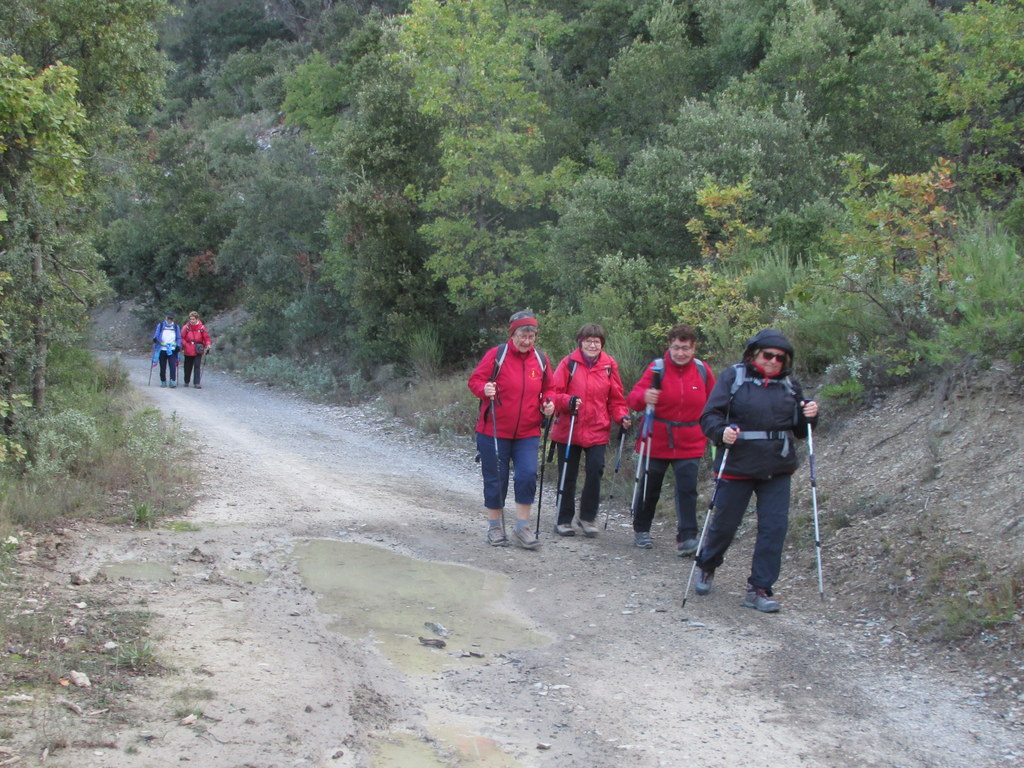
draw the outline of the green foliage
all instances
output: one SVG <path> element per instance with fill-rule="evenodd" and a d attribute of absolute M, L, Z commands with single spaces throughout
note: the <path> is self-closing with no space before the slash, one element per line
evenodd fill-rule
<path fill-rule="evenodd" d="M 716 102 L 686 101 L 659 143 L 637 153 L 619 180 L 594 172 L 579 180 L 569 197 L 559 203 L 561 218 L 553 240 L 560 292 L 573 296 L 592 278 L 597 257 L 612 253 L 646 256 L 665 270 L 700 260 L 700 244 L 686 224 L 704 213 L 698 198 L 712 189 L 744 185 L 750 190 L 744 204 L 744 221 L 752 233 L 772 230 L 775 218 L 784 218 L 786 225 L 777 237 L 793 237 L 792 248 L 798 249 L 815 240 L 822 218 L 816 207 L 826 186 L 828 161 L 822 154 L 820 128 L 810 124 L 801 101 L 793 100 L 777 111 L 744 107 L 734 100 L 723 99 Z"/>
<path fill-rule="evenodd" d="M 9 200 L 16 199 L 16 189 L 32 184 L 43 197 L 55 201 L 64 195 L 74 195 L 80 190 L 83 174 L 81 161 L 84 151 L 76 136 L 84 127 L 85 115 L 77 100 L 78 92 L 76 73 L 69 67 L 58 63 L 40 72 L 33 70 L 21 56 L 0 56 L 0 162 L 0 192 Z"/>
<path fill-rule="evenodd" d="M 118 364 L 98 365 L 84 349 L 58 346 L 51 352 L 49 406 L 45 412 L 29 411 L 17 417 L 15 425 L 23 443 L 28 447 L 29 461 L 24 465 L 0 465 L 0 530 L 34 528 L 62 518 L 131 519 L 141 505 L 155 516 L 181 511 L 189 501 L 183 480 L 189 471 L 190 455 L 177 426 L 164 424 L 155 410 L 141 408 L 129 391 L 126 374 Z M 166 461 L 171 454 L 176 461 Z"/>
<path fill-rule="evenodd" d="M 399 40 L 413 79 L 412 95 L 421 113 L 439 120 L 442 178 L 437 186 L 424 192 L 423 209 L 433 215 L 419 230 L 433 249 L 426 262 L 431 272 L 446 284 L 448 298 L 458 311 L 484 316 L 498 301 L 516 306 L 531 302 L 544 233 L 540 227 L 549 217 L 543 209 L 560 187 L 564 171 L 535 167 L 534 162 L 544 146 L 539 121 L 547 109 L 530 83 L 528 63 L 532 46 L 542 46 L 559 31 L 553 16 L 536 13 L 529 4 L 514 8 L 495 0 L 467 4 L 414 0 L 410 13 L 403 17 Z"/>
<path fill-rule="evenodd" d="M 337 379 L 329 366 L 322 363 L 303 365 L 287 358 L 271 355 L 250 363 L 243 371 L 245 375 L 253 379 L 270 381 L 280 386 L 297 390 L 314 399 L 321 399 L 331 397 L 337 393 L 339 386 Z"/>
<path fill-rule="evenodd" d="M 544 346 L 567 351 L 575 347 L 576 332 L 585 322 L 596 322 L 604 327 L 607 338 L 607 351 L 618 361 L 624 381 L 640 372 L 651 357 L 664 351 L 665 337 L 657 327 L 669 314 L 673 296 L 669 283 L 646 258 L 627 258 L 618 253 L 597 259 L 594 279 L 578 299 L 578 305 L 553 306 L 551 311 L 542 315 Z"/>
<path fill-rule="evenodd" d="M 966 355 L 996 358 L 1006 357 L 1015 363 L 1024 363 L 1024 348 L 1020 342 L 1024 337 L 1024 265 L 1021 241 L 1001 227 L 989 224 L 983 218 L 957 239 L 949 263 L 949 279 L 947 289 L 938 296 L 939 310 L 951 321 L 940 326 L 934 340 L 920 345 L 929 361 L 937 365 L 946 365 Z"/>
<path fill-rule="evenodd" d="M 673 316 L 697 329 L 705 342 L 701 353 L 715 359 L 727 358 L 743 348 L 744 342 L 764 324 L 763 314 L 759 306 L 748 298 L 743 281 L 705 267 L 687 267 L 672 271 L 672 293 L 682 298 L 672 307 Z M 661 329 L 666 332 L 670 326 Z"/>
<path fill-rule="evenodd" d="M 43 416 L 32 425 L 30 457 L 28 468 L 28 476 L 34 478 L 55 477 L 76 470 L 76 461 L 88 462 L 100 439 L 100 435 L 95 419 L 78 409 L 69 409 Z"/>
<path fill-rule="evenodd" d="M 821 388 L 819 395 L 821 399 L 843 405 L 859 403 L 864 393 L 864 386 L 862 382 L 856 379 L 848 379 L 840 383 L 827 385 Z"/>
<path fill-rule="evenodd" d="M 1019 107 L 1024 94 L 1024 7 L 1020 0 L 984 0 L 966 5 L 962 12 L 948 15 L 947 21 L 953 33 L 953 39 L 939 47 L 930 59 L 938 74 L 937 100 L 951 115 L 942 127 L 947 148 L 959 166 L 965 182 L 986 203 L 1004 207 L 1019 192 L 1022 155 L 1020 137 L 1024 127 L 1024 116 Z"/>
<path fill-rule="evenodd" d="M 408 357 L 416 377 L 421 380 L 429 380 L 434 378 L 438 375 L 442 361 L 442 348 L 440 334 L 435 326 L 424 326 L 414 330 L 409 334 Z"/>
<path fill-rule="evenodd" d="M 780 104 L 800 93 L 812 124 L 824 124 L 826 137 L 821 144 L 833 155 L 856 151 L 894 170 L 918 170 L 934 144 L 936 134 L 927 113 L 934 82 L 921 60 L 921 52 L 934 44 L 940 31 L 936 18 L 920 3 L 902 0 L 877 4 L 871 13 L 847 3 L 790 2 L 771 20 L 765 42 L 766 54 L 756 67 L 726 89 L 748 105 L 767 106 Z"/>
<path fill-rule="evenodd" d="M 391 414 L 427 434 L 448 438 L 473 436 L 479 414 L 480 400 L 471 394 L 466 384 L 467 376 L 465 373 L 438 377 L 420 382 L 413 388 L 405 388 L 387 398 Z"/>

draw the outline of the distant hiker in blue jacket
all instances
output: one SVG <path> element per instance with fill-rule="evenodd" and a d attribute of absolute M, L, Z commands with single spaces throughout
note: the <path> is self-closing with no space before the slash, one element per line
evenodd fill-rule
<path fill-rule="evenodd" d="M 168 313 L 163 320 L 156 325 L 153 335 L 153 356 L 152 361 L 154 365 L 158 363 L 160 368 L 160 387 L 168 387 L 168 370 L 169 372 L 169 386 L 174 389 L 177 385 L 177 373 L 178 355 L 182 345 L 180 326 L 176 323 L 173 313 Z"/>

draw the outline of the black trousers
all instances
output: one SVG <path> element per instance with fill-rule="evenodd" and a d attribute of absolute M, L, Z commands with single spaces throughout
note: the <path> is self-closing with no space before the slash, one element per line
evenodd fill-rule
<path fill-rule="evenodd" d="M 606 444 L 585 447 L 571 444 L 567 460 L 565 444 L 554 442 L 554 446 L 558 457 L 558 479 L 560 483 L 564 472 L 564 482 L 558 508 L 557 525 L 570 525 L 575 514 L 575 496 L 581 456 L 585 456 L 585 479 L 580 499 L 580 519 L 592 522 L 597 518 L 599 504 L 601 480 L 605 464 Z"/>
<path fill-rule="evenodd" d="M 187 385 L 191 381 L 194 385 L 199 386 L 201 378 L 202 356 L 200 355 L 194 356 L 184 355 L 184 381 Z"/>

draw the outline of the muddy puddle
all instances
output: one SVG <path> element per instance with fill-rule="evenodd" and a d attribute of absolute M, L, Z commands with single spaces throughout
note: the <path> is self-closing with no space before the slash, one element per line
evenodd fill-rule
<path fill-rule="evenodd" d="M 507 579 L 504 575 L 457 565 L 416 560 L 376 546 L 350 542 L 314 540 L 301 543 L 295 549 L 299 571 L 306 585 L 319 595 L 319 607 L 324 613 L 338 617 L 332 628 L 355 640 L 368 640 L 400 670 L 408 674 L 427 674 L 471 664 L 487 663 L 508 652 L 539 647 L 550 641 L 548 637 L 533 630 L 509 608 L 506 591 Z"/>
<path fill-rule="evenodd" d="M 505 754 L 494 740 L 455 729 L 441 729 L 433 734 L 434 738 L 431 744 L 409 734 L 393 734 L 381 740 L 375 751 L 373 768 L 449 768 L 452 764 L 477 768 L 521 768 L 522 764 Z"/>
<path fill-rule="evenodd" d="M 106 563 L 99 570 L 110 580 L 115 581 L 123 579 L 131 581 L 174 581 L 175 575 L 170 566 L 162 562 L 146 561 L 125 561 L 114 563 Z"/>

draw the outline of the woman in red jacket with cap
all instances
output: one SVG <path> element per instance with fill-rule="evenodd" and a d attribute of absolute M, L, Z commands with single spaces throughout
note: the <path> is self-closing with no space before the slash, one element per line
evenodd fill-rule
<path fill-rule="evenodd" d="M 553 384 L 555 411 L 558 416 L 551 433 L 558 459 L 558 477 L 560 481 L 560 498 L 554 532 L 562 537 L 575 535 L 572 523 L 575 512 L 575 493 L 581 457 L 585 456 L 585 480 L 581 495 L 578 526 L 587 538 L 599 534 L 595 522 L 599 507 L 601 479 L 605 463 L 605 454 L 613 421 L 627 430 L 631 422 L 617 362 L 603 350 L 606 338 L 602 326 L 589 322 L 581 327 L 576 336 L 578 348 L 560 362 L 554 373 Z"/>
<path fill-rule="evenodd" d="M 503 514 L 511 471 L 514 466 L 514 489 L 516 516 L 512 537 L 517 546 L 527 549 L 539 547 L 539 540 L 530 527 L 530 510 L 535 498 L 537 482 L 537 461 L 542 419 L 552 415 L 555 406 L 550 399 L 550 366 L 546 356 L 534 347 L 539 323 L 531 310 L 514 313 L 510 320 L 510 338 L 506 343 L 493 348 L 486 353 L 469 378 L 468 387 L 482 401 L 476 431 L 476 438 L 484 484 L 484 502 L 488 515 L 488 542 L 494 546 L 508 546 Z"/>

